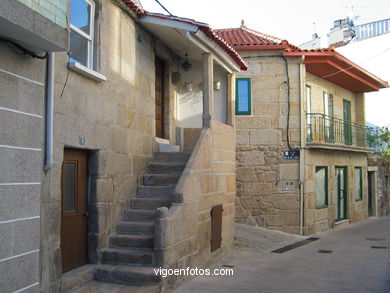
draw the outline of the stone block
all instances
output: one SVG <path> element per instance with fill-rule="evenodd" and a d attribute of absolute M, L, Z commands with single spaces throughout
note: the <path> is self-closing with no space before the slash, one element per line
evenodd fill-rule
<path fill-rule="evenodd" d="M 18 290 L 26 287 L 39 281 L 39 261 L 38 263 L 39 252 L 35 252 L 33 253 L 11 259 L 4 261 L 0 264 L 0 283 L 2 287 L 2 292 L 14 292 Z"/>
<path fill-rule="evenodd" d="M 244 167 L 240 167 L 238 168 L 237 169 L 237 181 L 242 181 L 247 182 L 252 181 L 256 181 L 256 176 L 254 172 L 253 168 Z"/>
<path fill-rule="evenodd" d="M 298 194 L 281 194 L 277 195 L 272 195 L 266 200 L 271 203 L 275 209 L 286 210 L 297 210 L 299 209 L 299 205 Z"/>
<path fill-rule="evenodd" d="M 122 176 L 118 176 L 114 177 L 114 196 L 115 200 L 119 201 L 123 201 L 126 200 L 131 197 L 135 196 L 137 187 L 137 178 L 136 176 L 126 175 L 120 175 Z"/>
<path fill-rule="evenodd" d="M 22 185 L 20 186 L 0 186 L 0 222 L 20 218 L 24 218 L 36 216 L 39 216 L 40 212 L 40 185 Z"/>
<path fill-rule="evenodd" d="M 0 107 L 3 107 L 33 114 L 38 115 L 43 115 L 44 107 L 44 89 L 43 85 L 39 85 L 26 80 L 21 79 L 4 72 L 0 72 L 0 88 L 2 89 L 0 92 Z"/>
<path fill-rule="evenodd" d="M 253 106 L 253 114 L 256 115 L 260 115 L 275 116 L 273 117 L 281 115 L 280 114 L 280 104 L 278 103 L 267 103 L 261 102 L 263 103 L 255 103 Z"/>
<path fill-rule="evenodd" d="M 296 164 L 280 164 L 279 167 L 279 179 L 282 180 L 299 180 L 299 168 L 298 163 Z"/>
<path fill-rule="evenodd" d="M 277 182 L 278 178 L 278 176 L 277 172 L 271 171 L 267 171 L 267 172 L 262 173 L 264 181 L 267 182 Z"/>
<path fill-rule="evenodd" d="M 266 116 L 237 116 L 235 122 L 236 120 L 236 128 L 239 129 L 265 129 L 270 127 L 270 117 Z M 270 115 L 269 113 L 265 115 Z M 260 114 L 258 113 L 253 113 L 256 114 Z"/>
<path fill-rule="evenodd" d="M 275 103 L 279 102 L 281 91 L 278 89 L 259 89 L 253 91 L 253 96 L 252 98 L 254 103 L 267 103 L 267 102 L 271 103 Z"/>
<path fill-rule="evenodd" d="M 90 198 L 90 203 L 99 203 L 110 202 L 114 201 L 114 182 L 113 178 L 94 178 L 96 179 L 92 179 L 91 183 Z"/>
<path fill-rule="evenodd" d="M 279 131 L 275 129 L 261 129 L 257 130 L 250 130 L 250 144 L 255 145 L 279 145 L 281 141 L 281 136 L 280 131 Z"/>
<path fill-rule="evenodd" d="M 298 226 L 299 224 L 299 211 L 282 210 L 281 209 L 277 215 L 270 215 L 266 216 L 265 221 L 267 226 L 271 227 L 274 226 Z"/>
<path fill-rule="evenodd" d="M 0 169 L 0 182 L 4 183 L 25 182 L 40 182 L 43 163 L 42 162 L 42 152 L 36 151 L 27 150 L 11 149 L 3 149 L 0 153 L 0 166 L 3 166 Z"/>
<path fill-rule="evenodd" d="M 244 152 L 243 157 L 243 162 L 245 166 L 260 166 L 265 164 L 264 153 L 260 151 L 251 151 L 249 152 Z"/>
<path fill-rule="evenodd" d="M 248 145 L 249 143 L 249 130 L 237 130 L 236 135 L 236 144 L 239 145 Z"/>
<path fill-rule="evenodd" d="M 281 87 L 282 83 L 282 78 L 279 76 L 272 76 L 266 77 L 263 76 L 259 77 L 255 77 L 253 80 L 253 90 L 266 89 L 278 89 Z"/>
<path fill-rule="evenodd" d="M 126 129 L 120 128 L 116 128 L 112 127 L 110 130 L 111 142 L 111 150 L 115 152 L 122 153 L 126 153 L 128 149 L 127 146 L 127 140 L 128 138 Z"/>
<path fill-rule="evenodd" d="M 229 175 L 227 176 L 226 177 L 226 191 L 229 192 L 235 192 L 235 190 L 236 184 L 235 186 L 236 180 L 236 176 L 234 175 Z"/>
<path fill-rule="evenodd" d="M 272 205 L 264 200 L 261 196 L 245 196 L 240 199 L 240 202 L 242 206 L 245 210 L 258 210 L 272 207 Z"/>
<path fill-rule="evenodd" d="M 271 183 L 251 182 L 245 182 L 244 185 L 244 194 L 247 195 L 267 195 L 271 193 L 272 191 L 272 185 Z"/>
<path fill-rule="evenodd" d="M 40 243 L 40 219 L 33 219 L 31 220 L 18 221 L 13 223 L 14 235 L 13 247 L 14 251 L 12 252 L 16 255 L 39 249 Z"/>

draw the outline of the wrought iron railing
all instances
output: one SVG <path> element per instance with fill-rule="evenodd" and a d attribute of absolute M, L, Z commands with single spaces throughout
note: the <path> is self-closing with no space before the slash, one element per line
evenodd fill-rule
<path fill-rule="evenodd" d="M 362 147 L 368 147 L 368 140 L 369 134 L 373 129 L 357 123 L 333 117 L 318 113 L 306 113 L 306 142 L 337 144 Z"/>

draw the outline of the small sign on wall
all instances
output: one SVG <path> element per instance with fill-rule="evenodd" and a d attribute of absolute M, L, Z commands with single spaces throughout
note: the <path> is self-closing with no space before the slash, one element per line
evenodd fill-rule
<path fill-rule="evenodd" d="M 298 186 L 298 181 L 292 180 L 282 180 L 281 189 L 283 191 L 294 191 Z"/>
<path fill-rule="evenodd" d="M 300 156 L 300 151 L 299 149 L 295 149 L 293 150 L 288 150 L 284 151 L 284 159 L 287 160 L 299 160 Z"/>

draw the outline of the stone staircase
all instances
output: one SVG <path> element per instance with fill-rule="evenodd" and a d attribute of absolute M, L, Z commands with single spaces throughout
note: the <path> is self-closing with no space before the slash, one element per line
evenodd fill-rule
<path fill-rule="evenodd" d="M 156 268 L 156 257 L 154 251 L 154 221 L 156 208 L 164 206 L 169 208 L 173 200 L 173 192 L 191 154 L 180 152 L 158 152 L 154 154 L 154 160 L 149 165 L 148 172 L 143 175 L 143 185 L 138 186 L 137 195 L 129 200 L 128 207 L 124 212 L 123 221 L 119 222 L 117 226 L 117 233 L 110 236 L 110 247 L 101 251 L 101 264 L 96 268 L 95 279 L 99 281 L 113 282 L 132 285 L 156 285 L 160 283 L 161 277 L 155 275 L 154 268 Z"/>

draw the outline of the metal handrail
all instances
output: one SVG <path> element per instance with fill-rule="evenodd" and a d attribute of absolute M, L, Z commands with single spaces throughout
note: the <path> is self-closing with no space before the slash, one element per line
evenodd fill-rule
<path fill-rule="evenodd" d="M 306 113 L 306 142 L 324 143 L 348 145 L 350 146 L 367 147 L 368 143 L 367 142 L 368 132 L 373 129 L 362 124 L 361 124 L 331 116 L 319 113 Z"/>

